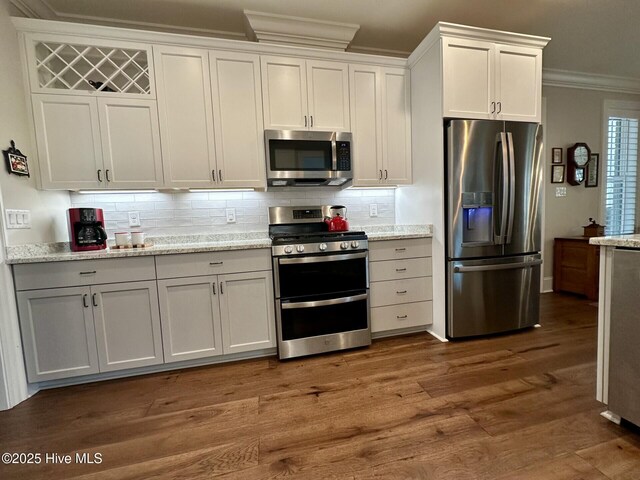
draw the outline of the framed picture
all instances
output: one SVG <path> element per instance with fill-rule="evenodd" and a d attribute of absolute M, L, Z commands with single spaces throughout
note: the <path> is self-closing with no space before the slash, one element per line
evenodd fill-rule
<path fill-rule="evenodd" d="M 562 152 L 563 148 L 552 148 L 552 163 L 555 164 L 561 164 L 563 163 Z"/>
<path fill-rule="evenodd" d="M 15 146 L 15 142 L 12 140 L 10 141 L 11 146 L 8 150 L 3 150 L 3 155 L 4 155 L 7 167 L 9 173 L 12 173 L 17 175 L 30 177 L 30 175 L 27 161 L 27 157 L 20 152 Z"/>
<path fill-rule="evenodd" d="M 565 179 L 565 166 L 563 165 L 553 165 L 552 168 L 551 183 L 564 183 Z"/>
<path fill-rule="evenodd" d="M 599 158 L 599 153 L 592 153 L 590 156 L 590 160 L 586 167 L 586 178 L 585 187 L 589 188 L 598 186 Z"/>

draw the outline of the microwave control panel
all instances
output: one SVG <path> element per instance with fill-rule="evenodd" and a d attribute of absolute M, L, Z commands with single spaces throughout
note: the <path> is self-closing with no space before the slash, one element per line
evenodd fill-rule
<path fill-rule="evenodd" d="M 336 146 L 337 152 L 337 171 L 351 171 L 351 161 L 350 142 L 343 141 L 339 141 Z"/>

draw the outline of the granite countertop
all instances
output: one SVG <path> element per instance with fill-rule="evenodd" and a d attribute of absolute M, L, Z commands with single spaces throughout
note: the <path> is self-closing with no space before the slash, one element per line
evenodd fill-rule
<path fill-rule="evenodd" d="M 6 264 L 16 264 L 101 259 L 158 255 L 205 252 L 231 250 L 241 250 L 265 248 L 271 248 L 271 242 L 267 231 L 242 233 L 165 236 L 147 237 L 151 246 L 144 248 L 110 249 L 82 252 L 71 252 L 67 242 L 36 244 L 31 244 L 6 247 Z M 392 225 L 390 226 L 379 226 L 351 227 L 351 230 L 364 230 L 371 241 L 416 238 L 426 238 L 432 236 L 432 225 Z"/>
<path fill-rule="evenodd" d="M 589 243 L 595 245 L 608 246 L 625 247 L 636 248 L 640 248 L 640 234 L 631 234 L 627 235 L 610 236 L 598 237 L 594 237 L 590 239 Z"/>

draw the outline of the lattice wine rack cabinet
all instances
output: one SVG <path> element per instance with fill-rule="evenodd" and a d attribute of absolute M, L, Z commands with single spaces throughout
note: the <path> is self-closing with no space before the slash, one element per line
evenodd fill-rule
<path fill-rule="evenodd" d="M 148 98 L 155 98 L 151 60 L 151 48 L 147 45 L 131 44 L 115 42 L 100 45 L 87 43 L 87 39 L 77 38 L 64 41 L 58 36 L 45 39 L 33 38 L 27 40 L 31 86 L 32 92 L 64 93 L 84 94 L 88 93 L 110 94 L 110 96 L 144 96 Z"/>

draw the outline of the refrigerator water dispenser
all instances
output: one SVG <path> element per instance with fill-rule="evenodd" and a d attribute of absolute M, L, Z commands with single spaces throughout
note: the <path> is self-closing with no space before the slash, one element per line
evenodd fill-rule
<path fill-rule="evenodd" d="M 465 246 L 493 243 L 493 197 L 491 192 L 464 192 L 462 195 L 463 219 L 463 232 L 462 245 Z"/>

